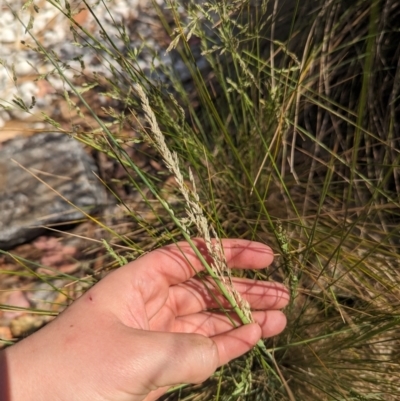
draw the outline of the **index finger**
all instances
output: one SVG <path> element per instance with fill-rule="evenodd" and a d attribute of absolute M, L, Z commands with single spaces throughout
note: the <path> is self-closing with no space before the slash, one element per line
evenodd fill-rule
<path fill-rule="evenodd" d="M 152 281 L 162 279 L 169 286 L 184 282 L 191 278 L 197 273 L 205 270 L 204 266 L 188 242 L 179 242 L 156 250 L 146 255 L 135 261 L 136 267 L 136 273 L 139 273 L 138 269 L 142 270 L 141 274 L 149 275 Z M 273 253 L 270 247 L 262 243 L 240 239 L 224 239 L 221 240 L 227 264 L 229 268 L 244 269 L 260 269 L 269 266 L 273 260 Z M 210 265 L 213 261 L 207 250 L 204 240 L 200 239 L 193 239 L 192 241 L 208 263 Z"/>

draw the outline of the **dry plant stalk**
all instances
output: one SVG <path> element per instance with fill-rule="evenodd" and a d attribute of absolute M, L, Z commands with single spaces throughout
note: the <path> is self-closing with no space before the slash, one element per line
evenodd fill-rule
<path fill-rule="evenodd" d="M 227 264 L 221 242 L 214 228 L 210 226 L 201 206 L 199 196 L 197 192 L 194 177 L 192 172 L 189 167 L 189 179 L 192 187 L 190 188 L 186 185 L 179 164 L 179 160 L 177 154 L 169 149 L 165 141 L 165 138 L 160 129 L 154 113 L 150 106 L 148 98 L 143 89 L 140 85 L 136 85 L 135 88 L 141 100 L 146 120 L 150 125 L 152 135 L 151 139 L 153 144 L 159 152 L 162 157 L 167 168 L 173 175 L 178 185 L 178 189 L 184 198 L 186 206 L 187 219 L 180 219 L 180 226 L 189 234 L 188 224 L 193 224 L 197 229 L 200 236 L 204 239 L 207 250 L 213 260 L 210 266 L 212 272 L 208 271 L 212 278 L 217 277 L 222 284 L 225 290 L 225 296 L 234 309 L 239 308 L 246 318 L 245 324 L 254 321 L 252 317 L 250 307 L 247 301 L 242 298 L 240 294 L 234 287 L 231 278 L 231 271 Z M 207 270 L 209 266 L 205 266 Z"/>

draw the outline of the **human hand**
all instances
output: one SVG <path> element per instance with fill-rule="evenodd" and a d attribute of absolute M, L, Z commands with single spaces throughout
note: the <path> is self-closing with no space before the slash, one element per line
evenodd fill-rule
<path fill-rule="evenodd" d="M 254 310 L 253 315 L 255 323 L 233 328 L 229 318 L 222 313 L 213 312 L 219 305 L 194 273 L 205 270 L 187 242 L 157 249 L 113 272 L 90 289 L 52 322 L 34 334 L 4 351 L 8 379 L 3 391 L 7 392 L 6 401 L 87 401 L 122 401 L 155 400 L 171 386 L 183 383 L 198 383 L 204 381 L 220 366 L 250 350 L 259 339 L 279 334 L 286 326 L 286 317 L 279 310 L 287 305 L 289 298 L 288 291 L 280 284 L 254 280 L 233 278 L 234 285 Z M 243 240 L 226 239 L 222 241 L 229 268 L 260 269 L 269 265 L 273 259 L 272 249 L 260 243 Z M 203 240 L 193 240 L 202 254 L 207 255 Z M 214 294 L 225 308 L 230 306 L 215 289 Z M 232 313 L 233 320 L 240 324 L 238 318 Z"/>

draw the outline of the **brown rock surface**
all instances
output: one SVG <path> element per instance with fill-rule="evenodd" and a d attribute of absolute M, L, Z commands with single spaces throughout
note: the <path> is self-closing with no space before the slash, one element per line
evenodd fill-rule
<path fill-rule="evenodd" d="M 42 133 L 29 137 L 16 138 L 4 144 L 0 151 L 0 249 L 9 249 L 18 244 L 31 240 L 44 232 L 47 226 L 59 223 L 67 223 L 85 217 L 85 212 L 92 212 L 106 203 L 106 196 L 105 189 L 96 177 L 97 167 L 93 160 L 84 150 L 82 145 L 65 134 L 55 133 Z"/>

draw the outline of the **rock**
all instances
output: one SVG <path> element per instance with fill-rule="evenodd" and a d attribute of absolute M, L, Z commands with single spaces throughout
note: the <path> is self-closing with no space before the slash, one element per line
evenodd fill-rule
<path fill-rule="evenodd" d="M 0 324 L 0 349 L 4 348 L 7 345 L 11 345 L 12 343 L 12 333 L 9 327 L 7 326 L 1 326 Z"/>
<path fill-rule="evenodd" d="M 68 223 L 85 217 L 84 211 L 88 213 L 96 210 L 107 202 L 105 189 L 96 177 L 97 167 L 94 161 L 84 150 L 80 143 L 64 134 L 58 133 L 43 133 L 28 137 L 16 138 L 4 144 L 0 151 L 0 249 L 9 249 L 17 245 L 31 240 L 45 232 L 47 227 L 57 223 Z"/>
<path fill-rule="evenodd" d="M 56 312 L 61 312 L 68 303 L 68 289 L 64 288 L 66 282 L 62 280 L 53 280 L 48 282 L 39 282 L 34 284 L 26 293 L 26 295 L 30 303 L 35 309 L 43 311 Z"/>
<path fill-rule="evenodd" d="M 39 329 L 47 323 L 52 320 L 52 316 L 30 315 L 24 315 L 15 319 L 10 323 L 10 327 L 11 333 L 13 337 L 20 338 L 25 337 L 33 333 Z"/>
<path fill-rule="evenodd" d="M 3 317 L 10 320 L 20 316 L 26 313 L 26 310 L 31 306 L 24 292 L 20 290 L 14 290 L 9 292 L 7 298 L 5 302 L 6 306 L 5 307 L 5 311 Z M 10 310 L 6 310 L 8 305 L 11 306 Z"/>

